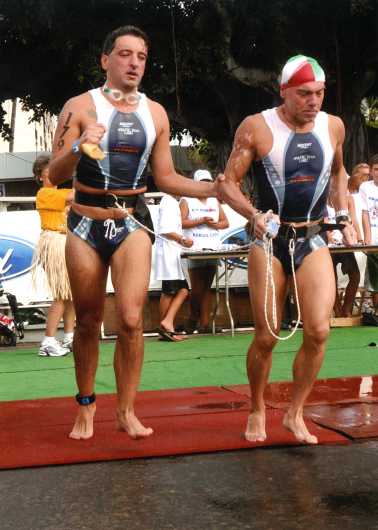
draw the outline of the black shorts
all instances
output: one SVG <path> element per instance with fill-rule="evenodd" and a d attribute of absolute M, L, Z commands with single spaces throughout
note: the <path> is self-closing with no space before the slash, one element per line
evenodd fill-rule
<path fill-rule="evenodd" d="M 354 272 L 359 271 L 358 265 L 355 257 L 353 253 L 344 254 L 340 254 L 336 253 L 331 255 L 334 266 L 335 268 L 340 262 L 341 268 L 342 273 L 348 275 Z"/>
<path fill-rule="evenodd" d="M 177 294 L 181 289 L 185 289 L 189 290 L 189 287 L 186 279 L 182 280 L 180 279 L 176 279 L 178 280 L 162 280 L 162 293 L 166 295 L 172 295 L 170 296 Z"/>
<path fill-rule="evenodd" d="M 142 227 L 130 217 L 115 220 L 111 219 L 101 220 L 95 220 L 88 217 L 79 215 L 71 208 L 68 215 L 67 222 L 67 229 L 85 241 L 96 250 L 104 262 L 108 262 L 113 254 L 128 235 L 136 230 Z M 135 219 L 153 231 L 153 225 L 150 213 L 141 196 L 137 201 L 133 214 Z M 154 242 L 154 236 L 149 232 L 147 232 L 152 242 Z"/>

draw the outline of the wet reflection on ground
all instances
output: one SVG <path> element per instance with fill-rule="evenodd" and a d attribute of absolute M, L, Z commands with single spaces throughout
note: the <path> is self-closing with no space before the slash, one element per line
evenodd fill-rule
<path fill-rule="evenodd" d="M 268 448 L 224 453 L 43 468 L 1 472 L 0 496 L 8 501 L 0 504 L 1 530 L 90 530 L 123 530 L 127 528 L 133 530 L 238 530 L 253 529 L 264 530 L 279 529 L 288 530 L 322 528 L 327 530 L 378 529 L 378 441 L 371 441 L 343 446 L 295 447 Z"/>

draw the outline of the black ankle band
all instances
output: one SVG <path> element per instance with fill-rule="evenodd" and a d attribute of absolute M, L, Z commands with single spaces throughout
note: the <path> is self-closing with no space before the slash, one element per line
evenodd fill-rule
<path fill-rule="evenodd" d="M 78 393 L 75 397 L 76 400 L 79 405 L 83 406 L 87 406 L 95 402 L 96 400 L 96 395 L 94 392 L 92 395 L 86 396 L 82 396 Z"/>

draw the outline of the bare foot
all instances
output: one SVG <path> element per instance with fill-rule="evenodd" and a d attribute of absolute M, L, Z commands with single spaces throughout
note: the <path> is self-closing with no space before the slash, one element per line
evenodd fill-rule
<path fill-rule="evenodd" d="M 144 438 L 148 437 L 153 434 L 153 429 L 149 427 L 148 428 L 144 427 L 138 419 L 133 412 L 122 412 L 118 411 L 117 414 L 118 426 L 119 430 L 127 432 L 130 437 L 134 439 Z"/>
<path fill-rule="evenodd" d="M 267 437 L 265 427 L 265 412 L 252 412 L 248 417 L 246 429 L 245 434 L 245 439 L 250 442 L 261 442 L 265 441 Z"/>
<path fill-rule="evenodd" d="M 81 439 L 88 439 L 92 437 L 94 432 L 93 425 L 94 417 L 96 409 L 96 403 L 91 404 L 86 406 L 79 406 L 78 413 L 72 430 L 68 437 L 78 440 Z"/>
<path fill-rule="evenodd" d="M 285 428 L 292 432 L 297 440 L 303 443 L 312 444 L 317 444 L 318 440 L 316 436 L 310 434 L 307 428 L 303 418 L 303 414 L 298 414 L 294 415 L 288 411 L 285 415 L 283 420 L 283 424 Z"/>

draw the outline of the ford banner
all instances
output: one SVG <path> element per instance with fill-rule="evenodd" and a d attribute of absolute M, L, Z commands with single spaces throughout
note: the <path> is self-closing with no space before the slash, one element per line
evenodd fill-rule
<path fill-rule="evenodd" d="M 40 235 L 40 224 L 39 215 L 36 210 L 0 212 L 0 279 L 5 290 L 15 295 L 20 303 L 25 304 L 43 302 L 51 300 L 45 281 L 43 270 L 38 270 L 35 275 L 36 279 L 35 285 L 32 285 L 32 277 L 31 270 L 34 251 Z M 224 209 L 230 223 L 229 229 L 221 231 L 221 242 L 226 243 L 237 243 L 242 244 L 245 240 L 245 234 L 244 230 L 245 220 L 225 204 Z M 246 264 L 245 260 L 234 259 L 235 270 L 230 279 L 230 286 L 235 285 L 239 286 L 247 284 Z M 153 270 L 151 272 L 149 289 L 156 290 L 160 289 L 162 283 L 155 280 Z M 148 205 L 153 221 L 156 226 L 159 205 Z M 107 287 L 108 292 L 114 291 L 109 276 Z M 154 267 L 154 253 L 152 253 L 152 270 Z"/>

